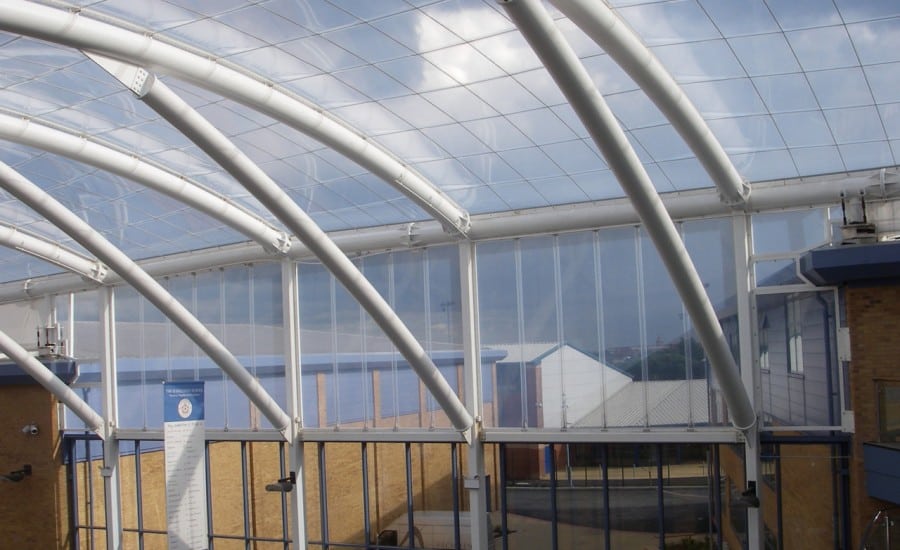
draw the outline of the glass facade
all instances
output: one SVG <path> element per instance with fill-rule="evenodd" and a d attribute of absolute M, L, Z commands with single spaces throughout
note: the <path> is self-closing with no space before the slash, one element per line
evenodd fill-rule
<path fill-rule="evenodd" d="M 812 283 L 802 257 L 814 248 L 867 240 L 869 229 L 896 238 L 895 191 L 900 160 L 900 7 L 881 0 L 789 1 L 749 0 L 726 7 L 712 0 L 606 0 L 577 13 L 570 3 L 473 0 L 158 2 L 12 0 L 0 3 L 0 322 L 1 328 L 26 352 L 47 364 L 55 353 L 78 364 L 64 382 L 105 421 L 99 428 L 64 406 L 41 422 L 64 434 L 72 540 L 77 548 L 103 548 L 120 512 L 124 546 L 150 549 L 167 544 L 162 470 L 163 382 L 204 381 L 210 548 L 262 548 L 462 548 L 487 525 L 488 548 L 783 548 L 852 546 L 847 508 L 850 432 L 893 445 L 897 439 L 897 383 L 882 371 L 872 377 L 878 433 L 854 429 L 859 384 L 849 364 L 845 289 Z M 685 249 L 657 251 L 661 227 L 675 232 Z M 107 510 L 102 496 L 121 479 L 123 509 Z M 298 470 L 302 496 L 269 488 Z M 117 470 L 103 464 L 103 440 L 119 442 Z M 759 423 L 736 427 L 748 392 Z M 143 268 L 160 284 L 162 294 L 138 290 Z M 703 350 L 722 336 L 734 362 Z M 694 301 L 682 287 L 696 272 L 704 296 Z M 0 391 L 19 383 L 20 371 L 1 369 Z M 164 301 L 197 319 L 173 321 Z M 788 526 L 812 499 L 823 504 Z M 303 530 L 295 523 L 301 498 L 306 506 Z M 369 285 L 384 299 L 365 303 Z M 222 347 L 215 362 L 204 350 Z"/>

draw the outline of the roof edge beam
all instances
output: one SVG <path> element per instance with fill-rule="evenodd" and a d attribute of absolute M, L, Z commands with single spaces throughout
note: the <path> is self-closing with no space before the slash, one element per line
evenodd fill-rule
<path fill-rule="evenodd" d="M 93 258 L 87 257 L 53 241 L 24 231 L 5 222 L 0 221 L 0 245 L 15 249 L 63 268 L 97 283 L 103 283 L 108 271 L 105 265 Z"/>
<path fill-rule="evenodd" d="M 323 109 L 300 100 L 259 77 L 255 78 L 224 65 L 211 56 L 205 57 L 132 31 L 80 15 L 77 11 L 67 11 L 20 0 L 0 1 L 0 28 L 122 60 L 181 78 L 267 114 L 329 146 L 367 169 L 408 197 L 451 231 L 465 236 L 469 228 L 469 214 L 439 188 L 425 179 L 386 150 L 350 126 L 327 115 Z"/>
<path fill-rule="evenodd" d="M 88 429 L 98 434 L 103 440 L 106 436 L 106 421 L 87 403 L 68 386 L 24 348 L 4 332 L 0 330 L 0 351 L 17 363 L 20 367 L 53 395 L 83 421 Z"/>
<path fill-rule="evenodd" d="M 750 186 L 744 182 L 722 147 L 692 102 L 655 56 L 603 1 L 593 0 L 549 0 L 554 5 L 615 60 L 620 66 L 642 89 L 668 119 L 697 157 L 719 190 L 722 202 L 737 207 L 744 205 L 750 194 Z"/>
<path fill-rule="evenodd" d="M 217 193 L 185 177 L 181 177 L 138 158 L 81 136 L 48 126 L 27 118 L 0 113 L 0 138 L 36 148 L 81 162 L 112 173 L 164 194 L 206 214 L 259 243 L 268 250 L 284 254 L 289 250 L 290 240 L 287 234 Z"/>
<path fill-rule="evenodd" d="M 224 371 L 260 410 L 277 430 L 286 435 L 290 429 L 290 418 L 260 384 L 207 328 L 161 285 L 126 255 L 76 215 L 44 191 L 4 163 L 0 162 L 0 186 L 61 229 L 107 265 L 154 305 L 177 326 Z"/>
<path fill-rule="evenodd" d="M 756 424 L 756 415 L 723 332 L 702 283 L 673 222 L 635 152 L 579 59 L 538 0 L 498 0 L 541 60 L 591 135 L 635 209 L 657 250 L 693 322 L 701 342 L 719 381 L 735 427 L 746 432 Z"/>
<path fill-rule="evenodd" d="M 474 216 L 472 241 L 526 237 L 550 233 L 591 230 L 637 224 L 641 221 L 627 197 L 594 202 L 546 207 Z M 886 188 L 878 182 L 880 169 L 807 178 L 754 183 L 754 192 L 747 209 L 755 212 L 840 205 L 841 193 L 865 193 L 884 198 L 900 196 L 900 183 L 897 172 L 891 172 L 886 194 L 879 194 Z M 345 254 L 370 254 L 390 250 L 406 250 L 457 243 L 458 239 L 446 233 L 436 221 L 333 232 L 328 235 Z M 272 260 L 271 256 L 255 243 L 245 242 L 143 260 L 139 264 L 154 277 L 206 270 L 226 266 Z M 66 273 L 0 283 L 0 304 L 15 302 L 41 296 L 85 290 L 97 287 L 78 276 Z M 682 220 L 730 215 L 733 211 L 721 203 L 714 188 L 664 193 L 660 198 L 673 219 Z M 314 257 L 302 243 L 295 241 L 288 256 L 293 260 L 306 260 Z M 110 271 L 104 284 L 120 284 L 122 278 Z"/>
<path fill-rule="evenodd" d="M 150 75 L 142 86 L 141 99 L 196 144 L 227 171 L 264 205 L 302 242 L 343 285 L 378 325 L 412 367 L 447 415 L 454 427 L 461 432 L 467 433 L 473 424 L 473 418 L 412 333 L 377 290 L 318 225 L 285 193 L 283 189 L 214 126 L 162 82 Z"/>

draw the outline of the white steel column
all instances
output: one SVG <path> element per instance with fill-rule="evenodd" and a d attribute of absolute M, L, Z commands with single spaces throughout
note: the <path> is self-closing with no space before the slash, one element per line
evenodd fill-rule
<path fill-rule="evenodd" d="M 461 313 L 464 353 L 464 394 L 466 406 L 475 419 L 472 429 L 471 443 L 467 451 L 468 477 L 464 478 L 464 487 L 469 493 L 472 550 L 488 550 L 491 534 L 488 529 L 487 514 L 487 497 L 488 491 L 484 457 L 484 445 L 481 436 L 483 425 L 483 402 L 481 376 L 482 372 L 480 336 L 478 313 L 476 250 L 474 243 L 464 242 L 459 244 Z"/>
<path fill-rule="evenodd" d="M 296 262 L 285 257 L 282 261 L 282 295 L 285 378 L 288 413 L 291 418 L 291 429 L 289 433 L 289 469 L 296 475 L 296 486 L 292 492 L 288 493 L 289 501 L 288 511 L 292 538 L 294 548 L 306 548 L 307 542 L 305 527 L 304 444 L 302 439 L 303 417 L 302 384 L 300 355 L 301 351 L 300 337 L 298 276 Z"/>
<path fill-rule="evenodd" d="M 121 483 L 119 463 L 119 444 L 116 432 L 118 428 L 118 408 L 116 362 L 116 337 L 114 288 L 107 286 L 101 290 L 101 310 L 100 315 L 101 341 L 100 371 L 103 396 L 103 413 L 106 421 L 105 426 L 106 437 L 103 442 L 103 465 L 100 472 L 103 478 L 106 510 L 106 547 L 111 550 L 122 550 L 122 528 Z"/>
<path fill-rule="evenodd" d="M 472 418 L 419 342 L 382 296 L 352 262 L 291 197 L 224 135 L 157 78 L 150 75 L 143 81 L 139 95 L 147 104 L 182 132 L 225 169 L 279 219 L 319 260 L 350 293 L 379 326 L 414 370 L 447 415 L 454 427 L 468 437 L 468 431 L 472 424 Z"/>
<path fill-rule="evenodd" d="M 761 395 L 760 378 L 754 351 L 756 343 L 755 335 L 757 331 L 755 299 L 753 295 L 754 279 L 750 258 L 752 254 L 752 241 L 749 215 L 742 213 L 736 213 L 732 216 L 736 280 L 736 296 L 739 333 L 739 349 L 742 381 L 747 392 L 752 396 L 755 409 L 760 411 Z M 760 457 L 759 422 L 750 429 L 745 431 L 745 473 L 747 484 L 745 490 L 752 481 L 756 488 L 756 495 L 758 499 L 761 491 L 760 481 Z M 762 514 L 759 507 L 748 506 L 747 510 L 748 518 L 748 541 L 750 549 L 761 549 L 764 545 Z"/>
<path fill-rule="evenodd" d="M 698 336 L 720 382 L 735 426 L 742 430 L 749 430 L 755 423 L 755 412 L 743 385 L 723 332 L 700 279 L 674 224 L 635 152 L 587 72 L 546 11 L 538 0 L 499 0 L 554 79 L 589 132 L 632 204 L 654 244 L 696 328 Z"/>
<path fill-rule="evenodd" d="M 0 330 L 0 351 L 15 362 L 84 422 L 87 429 L 96 432 L 101 438 L 105 437 L 105 420 L 90 407 L 87 403 L 28 351 L 5 333 Z"/>
<path fill-rule="evenodd" d="M 681 88 L 652 53 L 641 41 L 612 11 L 604 2 L 596 0 L 550 0 L 553 4 L 609 54 L 641 88 L 673 125 L 701 163 L 720 192 L 722 201 L 736 206 L 744 203 L 750 194 L 750 187 L 743 181 L 722 147 L 700 114 Z"/>
<path fill-rule="evenodd" d="M 154 279 L 117 248 L 80 218 L 38 187 L 5 164 L 0 162 L 0 186 L 53 223 L 102 261 L 152 303 L 171 320 L 223 370 L 261 411 L 276 429 L 285 433 L 290 430 L 290 419 L 259 383 L 209 330 Z"/>

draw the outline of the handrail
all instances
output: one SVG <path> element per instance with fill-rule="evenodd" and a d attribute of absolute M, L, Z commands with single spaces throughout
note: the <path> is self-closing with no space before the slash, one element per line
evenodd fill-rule
<path fill-rule="evenodd" d="M 878 510 L 868 524 L 864 532 L 859 548 L 859 550 L 888 550 L 892 548 L 891 529 L 900 519 L 900 507 L 893 507 Z M 878 533 L 877 528 L 884 524 L 884 539 L 878 538 Z M 900 542 L 900 536 L 896 539 Z"/>

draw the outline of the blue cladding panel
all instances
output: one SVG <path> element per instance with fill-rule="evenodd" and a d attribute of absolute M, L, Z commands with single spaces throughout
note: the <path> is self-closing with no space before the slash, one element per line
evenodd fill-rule
<path fill-rule="evenodd" d="M 816 285 L 826 285 L 858 281 L 886 279 L 896 279 L 900 273 L 900 242 L 893 241 L 870 244 L 862 244 L 827 247 L 810 251 L 799 259 L 802 273 Z"/>
<path fill-rule="evenodd" d="M 15 363 L 2 363 L 0 366 L 0 386 L 15 385 L 26 385 L 37 384 L 37 381 L 24 371 Z M 42 363 L 64 382 L 70 385 L 77 376 L 77 366 L 75 360 L 71 359 L 39 359 Z"/>
<path fill-rule="evenodd" d="M 869 496 L 897 504 L 900 504 L 900 470 L 897 466 L 900 462 L 900 448 L 871 444 L 864 444 L 864 459 L 866 474 L 866 480 L 867 492 Z"/>

